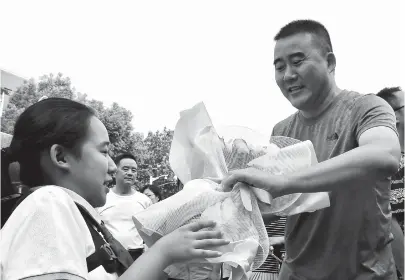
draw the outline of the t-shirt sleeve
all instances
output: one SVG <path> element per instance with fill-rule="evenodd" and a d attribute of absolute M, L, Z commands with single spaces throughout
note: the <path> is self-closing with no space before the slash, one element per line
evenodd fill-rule
<path fill-rule="evenodd" d="M 393 110 L 387 102 L 379 97 L 373 94 L 368 94 L 361 97 L 356 101 L 355 106 L 353 113 L 353 117 L 354 131 L 356 139 L 358 142 L 362 133 L 371 128 L 382 126 L 389 127 L 398 135 L 396 127 L 396 118 Z"/>
<path fill-rule="evenodd" d="M 31 194 L 15 211 L 16 212 L 10 225 L 6 228 L 7 232 L 2 232 L 3 236 L 9 240 L 8 245 L 6 259 L 2 261 L 3 275 L 5 280 L 18 279 L 87 279 L 88 274 L 86 260 L 87 254 L 86 241 L 88 241 L 83 233 L 83 222 L 78 221 L 81 217 L 79 212 L 74 209 L 75 205 L 73 201 L 63 197 L 61 198 L 59 193 L 47 192 L 40 195 Z"/>
<path fill-rule="evenodd" d="M 275 132 L 275 128 L 274 126 L 271 133 L 271 137 L 276 135 Z"/>
<path fill-rule="evenodd" d="M 284 125 L 285 119 L 284 121 L 277 123 L 273 128 L 271 133 L 271 137 L 275 136 L 279 136 L 283 133 L 282 132 Z"/>

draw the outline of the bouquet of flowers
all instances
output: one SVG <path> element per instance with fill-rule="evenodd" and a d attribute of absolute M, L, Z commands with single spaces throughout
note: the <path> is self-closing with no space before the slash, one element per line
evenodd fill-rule
<path fill-rule="evenodd" d="M 236 185 L 231 192 L 224 192 L 221 185 L 216 183 L 213 178 L 220 179 L 225 177 L 228 171 L 250 167 L 257 168 L 276 175 L 297 171 L 317 163 L 316 156 L 311 142 L 307 141 L 303 142 L 285 137 L 273 137 L 269 144 L 256 145 L 252 139 L 246 140 L 241 136 L 226 141 L 219 136 L 212 123 L 203 103 L 199 103 L 192 108 L 181 113 L 175 131 L 170 153 L 170 162 L 172 170 L 185 186 L 180 192 L 150 207 L 134 216 L 134 222 L 146 245 L 150 247 L 161 237 L 188 223 L 201 219 L 216 220 L 216 228 L 223 233 L 224 238 L 231 240 L 230 244 L 214 249 L 223 252 L 221 257 L 205 259 L 196 259 L 170 266 L 165 270 L 171 278 L 184 279 L 220 279 L 222 264 L 224 270 L 230 271 L 230 280 L 247 280 L 247 272 L 257 268 L 264 262 L 269 252 L 268 238 L 261 214 L 273 214 L 283 216 L 318 210 L 330 206 L 328 193 L 292 194 L 273 199 L 268 192 L 243 184 Z"/>

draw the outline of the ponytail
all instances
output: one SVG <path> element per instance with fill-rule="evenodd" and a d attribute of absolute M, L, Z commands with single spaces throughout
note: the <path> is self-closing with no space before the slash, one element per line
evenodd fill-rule
<path fill-rule="evenodd" d="M 1 228 L 5 224 L 8 219 L 13 211 L 17 202 L 21 196 L 17 189 L 13 186 L 10 174 L 10 164 L 16 161 L 11 152 L 11 148 L 2 148 L 1 151 Z"/>
<path fill-rule="evenodd" d="M 1 200 L 2 202 L 8 200 L 12 195 L 16 194 L 16 190 L 13 188 L 9 170 L 10 164 L 16 161 L 13 157 L 13 156 L 9 147 L 5 148 L 2 148 L 1 151 Z"/>

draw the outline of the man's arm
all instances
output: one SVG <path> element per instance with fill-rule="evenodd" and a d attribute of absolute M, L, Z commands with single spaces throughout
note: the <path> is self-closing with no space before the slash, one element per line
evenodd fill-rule
<path fill-rule="evenodd" d="M 294 174 L 286 178 L 286 187 L 288 193 L 295 192 L 306 192 L 333 191 L 341 188 L 355 186 L 374 185 L 368 184 L 388 177 L 396 172 L 399 164 L 400 148 L 398 137 L 395 127 L 395 115 L 390 105 L 372 94 L 361 96 L 355 103 L 355 108 L 353 109 L 350 121 L 352 123 L 354 135 L 359 145 L 360 146 L 345 153 L 302 171 Z"/>
<path fill-rule="evenodd" d="M 272 196 L 275 197 L 293 193 L 305 193 L 331 191 L 349 186 L 364 185 L 365 181 L 374 181 L 388 177 L 395 173 L 398 167 L 400 155 L 400 147 L 398 137 L 393 129 L 383 126 L 379 126 L 368 129 L 359 136 L 359 147 L 333 158 L 298 172 L 284 176 L 277 176 L 252 168 L 234 171 L 223 182 L 224 188 L 231 188 L 236 182 L 244 182 L 253 186 L 269 191 Z"/>
<path fill-rule="evenodd" d="M 305 170 L 296 172 L 286 177 L 285 184 L 285 190 L 281 192 L 283 194 L 331 191 L 348 186 L 363 185 L 365 181 L 374 181 L 388 177 L 395 173 L 398 169 L 400 154 L 400 147 L 398 137 L 392 129 L 384 126 L 378 126 L 367 130 L 359 136 L 359 147 L 333 158 L 313 166 Z"/>

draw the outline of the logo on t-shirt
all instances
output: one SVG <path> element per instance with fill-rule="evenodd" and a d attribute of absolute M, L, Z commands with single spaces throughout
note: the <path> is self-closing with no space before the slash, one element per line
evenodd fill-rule
<path fill-rule="evenodd" d="M 333 141 L 338 140 L 339 137 L 337 133 L 336 132 L 334 133 L 329 136 L 328 136 L 326 140 L 329 141 Z"/>

